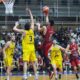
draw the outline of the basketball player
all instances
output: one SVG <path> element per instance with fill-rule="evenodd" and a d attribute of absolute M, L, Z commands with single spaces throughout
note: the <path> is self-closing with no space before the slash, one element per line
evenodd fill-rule
<path fill-rule="evenodd" d="M 75 43 L 75 39 L 72 39 L 70 44 L 68 44 L 67 49 L 68 51 L 69 49 L 71 53 L 70 56 L 70 62 L 73 69 L 76 75 L 76 78 L 79 79 L 77 68 L 78 69 L 80 70 L 80 63 L 79 56 L 80 54 L 78 50 L 78 46 L 76 42 Z"/>
<path fill-rule="evenodd" d="M 47 69 L 49 73 L 49 78 L 51 74 L 51 73 L 49 69 L 51 67 L 50 60 L 48 58 L 48 52 L 53 42 L 52 41 L 52 37 L 54 33 L 55 33 L 53 28 L 54 26 L 54 21 L 53 20 L 49 20 L 49 18 L 48 14 L 44 15 L 46 16 L 46 25 L 48 26 L 39 27 L 41 26 L 40 23 L 35 24 L 38 26 L 39 33 L 40 32 L 44 33 L 42 34 L 43 38 L 43 41 L 42 46 L 40 52 L 42 50 L 43 53 L 40 54 L 43 59 L 44 63 L 45 62 Z"/>
<path fill-rule="evenodd" d="M 59 75 L 62 75 L 61 74 L 63 71 L 62 63 L 63 59 L 62 56 L 62 52 L 60 51 L 65 51 L 66 53 L 66 49 L 58 45 L 57 46 L 57 41 L 55 40 L 53 40 L 53 44 L 50 49 L 50 57 L 52 66 L 54 70 L 55 78 L 55 80 L 58 80 L 57 72 L 57 68 L 58 68 L 60 72 Z M 62 78 L 59 76 L 59 80 L 60 79 Z"/>
<path fill-rule="evenodd" d="M 23 64 L 24 62 L 23 69 L 24 73 L 23 78 L 25 80 L 27 79 L 27 72 L 26 74 L 27 70 L 27 65 L 30 61 L 31 62 L 34 70 L 35 76 L 35 80 L 37 80 L 38 79 L 37 72 L 36 62 L 37 60 L 35 52 L 34 41 L 34 23 L 33 16 L 30 9 L 27 9 L 30 15 L 31 21 L 31 23 L 26 23 L 24 27 L 26 29 L 20 29 L 18 28 L 19 24 L 18 22 L 16 23 L 13 29 L 13 30 L 22 34 L 23 35 L 22 42 L 23 56 Z"/>
<path fill-rule="evenodd" d="M 7 76 L 6 80 L 12 80 L 10 78 L 11 68 L 12 70 L 13 57 L 15 49 L 15 37 L 16 36 L 12 35 L 11 36 L 10 42 L 9 40 L 5 45 L 3 49 L 4 59 L 5 64 L 7 71 L 6 69 L 7 75 Z"/>

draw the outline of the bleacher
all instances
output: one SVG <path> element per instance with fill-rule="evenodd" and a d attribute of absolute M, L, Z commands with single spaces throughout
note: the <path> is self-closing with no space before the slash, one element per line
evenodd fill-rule
<path fill-rule="evenodd" d="M 26 2 L 26 3 L 22 1 L 23 2 L 18 3 L 20 2 L 16 3 L 15 1 L 14 10 L 14 15 L 17 16 L 26 16 L 26 9 L 25 11 L 26 7 L 26 6 L 30 7 L 32 11 L 34 16 L 39 16 L 43 13 L 41 13 L 41 9 L 44 5 L 48 5 L 51 9 L 50 14 L 51 12 L 50 16 L 59 17 L 71 17 L 76 16 L 74 17 L 79 16 L 80 16 L 80 7 L 79 9 L 80 5 L 79 6 L 80 3 L 76 3 L 75 2 L 76 6 L 73 6 L 74 3 L 69 1 L 68 3 L 64 3 L 67 1 L 62 2 L 64 1 L 58 0 L 43 0 L 39 5 L 36 0 L 35 0 L 33 1 L 29 4 Z M 0 16 L 5 16 L 5 8 L 3 4 L 0 4 Z"/>
<path fill-rule="evenodd" d="M 29 3 L 28 0 L 16 0 L 15 4 L 14 5 L 14 16 L 15 17 L 11 16 L 10 17 L 14 18 L 12 20 L 9 18 L 9 15 L 7 21 L 11 21 L 11 22 L 13 25 L 16 20 L 19 20 L 20 17 L 25 17 L 29 16 L 26 11 L 26 7 L 29 7 L 31 9 L 34 16 L 36 18 L 41 16 L 43 21 L 44 19 L 43 18 L 43 14 L 41 10 L 44 5 L 46 5 L 50 7 L 50 14 L 49 12 L 50 16 L 51 17 L 55 19 L 53 20 L 57 23 L 55 24 L 61 24 L 65 22 L 65 24 L 68 23 L 68 24 L 72 23 L 79 24 L 80 19 L 79 21 L 80 13 L 80 7 L 79 9 L 80 5 L 80 1 L 78 0 L 64 0 L 66 1 L 62 0 L 29 0 Z M 0 16 L 3 18 L 0 18 L 0 25 L 5 24 L 6 24 L 4 21 L 6 20 L 5 9 L 4 4 L 2 3 L 0 3 Z M 73 18 L 71 19 L 69 20 L 71 21 L 68 21 L 69 19 L 70 18 Z M 67 18 L 69 18 L 68 19 L 64 19 Z M 6 23 L 8 24 L 8 22 Z"/>

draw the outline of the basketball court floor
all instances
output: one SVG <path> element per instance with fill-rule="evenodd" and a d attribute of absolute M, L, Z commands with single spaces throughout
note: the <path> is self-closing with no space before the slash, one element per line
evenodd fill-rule
<path fill-rule="evenodd" d="M 62 75 L 62 79 L 60 80 L 77 80 L 74 74 L 69 74 L 71 75 Z M 49 75 L 40 75 L 39 78 L 39 80 L 50 80 L 48 76 Z M 22 76 L 11 76 L 11 80 L 22 80 Z M 34 76 L 31 76 L 27 79 L 30 80 L 34 80 Z M 5 80 L 5 76 L 0 76 L 0 80 Z M 54 78 L 54 76 L 52 80 L 56 80 Z M 79 76 L 80 76 L 80 75 L 79 74 Z"/>

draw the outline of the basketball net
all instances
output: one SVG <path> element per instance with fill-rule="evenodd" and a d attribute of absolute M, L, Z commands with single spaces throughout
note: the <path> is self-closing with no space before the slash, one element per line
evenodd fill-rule
<path fill-rule="evenodd" d="M 5 6 L 5 14 L 13 14 L 13 8 L 15 0 L 2 0 L 2 1 Z"/>

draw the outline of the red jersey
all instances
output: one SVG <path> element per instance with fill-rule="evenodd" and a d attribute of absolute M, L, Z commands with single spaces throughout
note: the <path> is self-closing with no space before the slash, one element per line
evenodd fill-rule
<path fill-rule="evenodd" d="M 46 55 L 44 56 L 48 56 L 48 52 L 53 42 L 52 41 L 52 36 L 54 33 L 53 27 L 47 26 L 47 31 L 45 35 L 43 37 L 44 40 L 42 45 L 43 53 Z"/>
<path fill-rule="evenodd" d="M 53 42 L 52 41 L 52 36 L 54 33 L 53 27 L 47 26 L 47 31 L 45 35 L 44 36 L 44 43 L 48 42 L 47 43 Z"/>
<path fill-rule="evenodd" d="M 70 62 L 72 66 L 73 67 L 78 66 L 80 63 L 79 59 L 78 46 L 76 43 L 71 43 L 70 46 L 71 53 L 70 58 Z"/>
<path fill-rule="evenodd" d="M 71 43 L 70 45 L 70 49 L 72 54 L 76 51 L 77 53 L 78 49 L 78 45 L 75 43 Z"/>
<path fill-rule="evenodd" d="M 78 57 L 78 45 L 75 43 L 71 43 L 70 45 L 71 55 L 74 57 Z"/>

